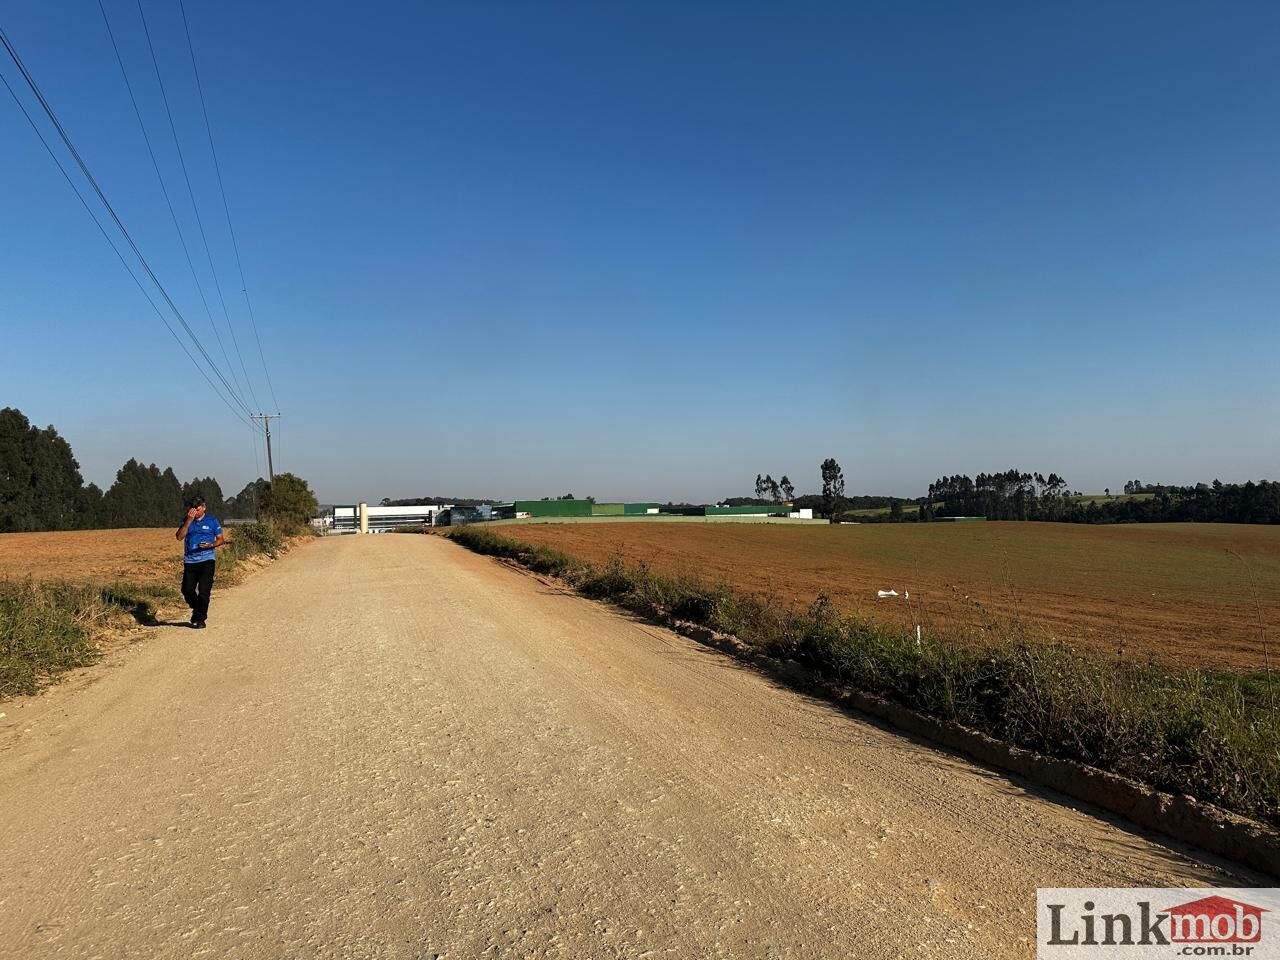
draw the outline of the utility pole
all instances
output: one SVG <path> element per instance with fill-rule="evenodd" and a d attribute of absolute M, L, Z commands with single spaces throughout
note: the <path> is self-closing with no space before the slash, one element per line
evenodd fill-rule
<path fill-rule="evenodd" d="M 269 482 L 274 483 L 274 476 L 272 458 L 271 441 L 270 420 L 279 418 L 280 414 L 273 415 L 261 414 L 252 416 L 251 419 L 261 419 L 264 424 L 267 458 L 268 465 Z"/>

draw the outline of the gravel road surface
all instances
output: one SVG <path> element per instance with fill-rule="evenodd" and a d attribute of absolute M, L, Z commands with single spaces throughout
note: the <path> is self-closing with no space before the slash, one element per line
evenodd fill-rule
<path fill-rule="evenodd" d="M 722 655 L 433 537 L 384 535 L 325 539 L 290 554 L 249 582 L 215 597 L 207 631 L 165 628 L 99 667 L 89 685 L 1 706 L 12 734 L 0 753 L 0 956 L 20 958 L 518 958 L 980 958 L 1033 956 L 1036 886 L 1216 885 L 1248 882 L 983 769 L 779 687 Z"/>

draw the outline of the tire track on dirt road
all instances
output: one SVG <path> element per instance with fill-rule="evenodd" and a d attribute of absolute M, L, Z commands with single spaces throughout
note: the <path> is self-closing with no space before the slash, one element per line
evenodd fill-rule
<path fill-rule="evenodd" d="M 28 732 L 0 755 L 0 839 L 9 869 L 0 874 L 0 942 L 23 958 L 82 957 L 609 957 L 1030 957 L 1036 886 L 1223 884 L 1248 881 L 1023 788 L 1003 777 L 781 688 L 730 659 L 433 537 L 385 536 L 322 540 L 216 599 L 207 631 L 162 630 L 82 690 L 27 703 Z"/>

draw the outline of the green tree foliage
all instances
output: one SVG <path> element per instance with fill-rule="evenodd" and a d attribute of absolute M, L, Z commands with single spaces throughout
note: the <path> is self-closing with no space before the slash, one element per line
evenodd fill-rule
<path fill-rule="evenodd" d="M 945 501 L 936 511 L 937 517 L 966 516 L 980 516 L 998 520 L 1065 519 L 1071 511 L 1072 501 L 1066 481 L 1054 473 L 1048 475 L 1025 473 L 1014 468 L 1000 473 L 980 474 L 974 479 L 961 475 L 939 479 L 929 486 L 929 502 Z"/>
<path fill-rule="evenodd" d="M 261 508 L 263 515 L 291 525 L 304 525 L 317 514 L 318 508 L 317 500 L 305 481 L 290 473 L 275 474 L 261 502 Z"/>
<path fill-rule="evenodd" d="M 841 466 L 832 458 L 827 458 L 821 465 L 823 510 L 831 523 L 836 523 L 843 499 L 845 484 Z"/>
<path fill-rule="evenodd" d="M 103 517 L 108 527 L 154 527 L 181 524 L 184 502 L 183 489 L 172 468 L 160 469 L 156 464 L 144 465 L 131 457 L 118 471 L 115 481 L 103 497 Z"/>
<path fill-rule="evenodd" d="M 91 525 L 93 517 L 85 512 L 92 504 L 92 497 L 85 497 L 83 480 L 69 444 L 50 426 L 42 430 L 32 425 L 21 412 L 13 408 L 4 408 L 0 413 L 0 531 L 65 530 Z"/>
<path fill-rule="evenodd" d="M 237 496 L 225 501 L 220 484 L 211 475 L 181 484 L 173 470 L 131 459 L 121 467 L 106 494 L 93 483 L 85 484 L 69 444 L 51 427 L 37 428 L 16 408 L 0 408 L 0 532 L 33 531 L 117 527 L 176 526 L 180 522 L 185 502 L 193 495 L 203 496 L 213 516 L 253 518 L 270 485 L 261 478 L 246 486 Z M 310 511 L 315 510 L 313 496 Z"/>
<path fill-rule="evenodd" d="M 201 496 L 205 501 L 208 513 L 219 518 L 226 516 L 226 505 L 221 488 L 217 481 L 213 477 L 195 478 L 182 486 L 182 500 L 185 505 L 193 496 Z"/>
<path fill-rule="evenodd" d="M 1183 522 L 1280 523 L 1280 482 L 1264 481 L 1240 484 L 1204 483 L 1183 487 L 1143 484 L 1135 480 L 1125 485 L 1126 492 L 1153 494 L 1148 498 L 1098 501 L 1071 495 L 1067 482 L 1058 475 L 1027 474 L 1015 469 L 993 474 L 980 474 L 975 478 L 959 475 L 937 479 L 929 488 L 929 502 L 944 501 L 932 510 L 938 517 L 981 516 L 998 520 L 1049 520 L 1096 523 L 1153 522 Z"/>
<path fill-rule="evenodd" d="M 77 510 L 82 522 L 80 527 L 88 529 L 105 526 L 103 503 L 103 492 L 95 483 L 89 483 L 78 492 L 77 501 Z"/>
<path fill-rule="evenodd" d="M 247 485 L 237 494 L 226 501 L 225 512 L 226 517 L 242 519 L 256 519 L 259 515 L 260 506 L 270 485 L 266 479 L 260 477 Z"/>
<path fill-rule="evenodd" d="M 156 516 L 156 525 L 161 526 L 168 522 L 176 524 L 180 523 L 185 512 L 185 504 L 182 494 L 182 485 L 171 467 L 166 467 L 161 473 L 158 489 L 158 499 L 160 511 Z"/>
<path fill-rule="evenodd" d="M 748 505 L 754 506 L 776 504 L 780 503 L 784 500 L 791 500 L 795 489 L 784 475 L 780 481 L 775 481 L 771 475 L 765 475 L 757 474 L 754 486 L 754 498 L 746 498 L 734 497 L 723 499 L 721 502 L 731 506 Z"/>

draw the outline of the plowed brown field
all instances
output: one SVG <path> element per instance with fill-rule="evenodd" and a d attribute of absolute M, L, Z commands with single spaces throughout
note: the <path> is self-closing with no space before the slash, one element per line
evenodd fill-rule
<path fill-rule="evenodd" d="M 149 584 L 164 581 L 176 581 L 180 574 L 181 544 L 176 540 L 172 529 L 124 529 L 33 533 L 0 534 L 0 576 L 24 577 L 28 575 L 40 580 L 57 579 L 106 583 L 121 581 Z"/>
<path fill-rule="evenodd" d="M 1266 666 L 1260 629 L 1280 634 L 1280 526 L 1157 524 L 1096 527 L 1039 523 L 899 524 L 812 526 L 632 522 L 603 524 L 533 524 L 499 528 L 502 533 L 524 541 L 551 546 L 585 559 L 603 561 L 617 554 L 668 573 L 693 573 L 752 592 L 770 593 L 804 605 L 823 592 L 847 610 L 908 626 L 918 618 L 929 629 L 988 630 L 1020 623 L 1032 633 L 1134 660 L 1251 670 Z M 911 601 L 874 599 L 878 588 L 910 592 Z"/>

